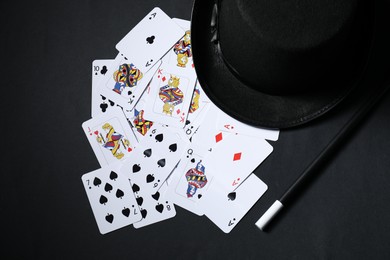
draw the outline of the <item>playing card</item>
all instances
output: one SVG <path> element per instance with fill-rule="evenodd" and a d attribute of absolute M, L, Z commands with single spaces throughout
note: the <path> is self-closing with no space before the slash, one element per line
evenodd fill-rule
<path fill-rule="evenodd" d="M 178 163 L 188 144 L 174 132 L 170 131 L 168 127 L 165 127 L 155 123 L 148 133 L 142 140 L 133 153 L 123 164 L 120 171 L 129 178 L 133 186 L 137 202 L 140 207 L 143 218 L 140 222 L 133 224 L 136 228 L 151 224 L 175 216 L 175 211 L 173 205 L 165 196 L 165 192 L 168 186 L 163 184 Z"/>
<path fill-rule="evenodd" d="M 191 42 L 190 21 L 173 18 L 172 20 L 176 22 L 185 32 L 183 37 L 177 42 L 175 44 L 170 51 L 166 54 L 168 58 L 163 58 L 171 65 L 176 66 L 184 70 L 188 70 L 190 73 L 194 68 L 192 55 Z"/>
<path fill-rule="evenodd" d="M 137 139 L 139 143 L 142 139 L 148 132 L 153 125 L 153 123 L 151 120 L 145 119 L 144 115 L 144 111 L 143 109 L 139 110 L 136 108 L 134 108 L 132 112 L 134 114 L 133 115 L 131 119 L 131 124 L 132 122 L 134 132 L 137 138 Z"/>
<path fill-rule="evenodd" d="M 124 160 L 133 150 L 137 142 L 129 124 L 122 111 L 119 107 L 116 107 L 111 110 L 109 114 L 103 114 L 95 117 L 83 123 L 82 127 L 88 139 L 99 162 L 102 167 L 109 164 Z"/>
<path fill-rule="evenodd" d="M 278 140 L 279 134 L 279 130 L 277 129 L 274 130 L 251 126 L 252 125 L 245 124 L 231 117 L 222 111 L 221 111 L 218 116 L 217 125 L 217 129 L 224 131 L 226 131 L 232 133 L 236 133 L 243 134 L 251 136 L 258 138 L 275 141 Z"/>
<path fill-rule="evenodd" d="M 141 178 L 142 184 L 138 178 L 136 183 L 144 185 L 142 187 L 147 187 L 150 192 L 158 190 L 178 163 L 188 144 L 180 139 L 175 133 L 170 131 L 167 127 L 160 126 L 156 124 L 146 137 L 139 144 L 133 153 L 123 164 L 121 171 L 127 175 L 129 179 L 133 180 L 134 176 Z"/>
<path fill-rule="evenodd" d="M 204 115 L 203 119 L 198 121 L 200 127 L 194 128 L 195 132 L 192 136 L 192 143 L 199 146 L 211 151 L 215 145 L 220 144 L 225 141 L 228 136 L 233 134 L 228 132 L 219 130 L 216 125 L 217 120 L 219 113 L 222 111 L 212 103 L 207 104 L 209 107 L 206 114 Z"/>
<path fill-rule="evenodd" d="M 168 16 L 163 12 L 160 8 L 156 7 L 139 22 L 116 46 L 118 51 L 134 63 L 137 67 L 146 72 L 148 70 L 159 60 L 163 57 L 166 52 L 184 35 L 184 31 Z"/>
<path fill-rule="evenodd" d="M 175 204 L 200 216 L 204 214 L 201 209 L 197 207 L 197 202 L 203 197 L 203 192 L 207 190 L 208 177 L 207 173 L 207 165 L 204 164 L 204 158 L 208 152 L 201 148 L 191 144 L 183 155 L 178 166 L 173 173 L 170 180 L 168 194 L 168 198 Z"/>
<path fill-rule="evenodd" d="M 94 60 L 92 64 L 92 88 L 91 117 L 94 117 L 100 114 L 110 112 L 111 108 L 117 106 L 114 101 L 110 100 L 104 96 L 99 92 L 99 85 L 101 80 L 106 76 L 104 75 L 112 73 L 109 71 L 110 65 L 114 60 L 112 59 L 102 59 L 100 60 Z"/>
<path fill-rule="evenodd" d="M 213 182 L 204 198 L 202 205 L 205 215 L 221 229 L 224 233 L 229 233 L 261 197 L 267 191 L 267 185 L 258 178 L 255 174 L 251 174 L 237 189 L 227 189 L 226 186 L 217 181 Z"/>
<path fill-rule="evenodd" d="M 143 71 L 136 67 L 133 62 L 125 58 L 118 54 L 108 67 L 108 71 L 101 80 L 98 87 L 98 92 L 105 97 L 119 105 L 126 110 L 131 110 L 138 100 L 149 83 L 161 62 L 152 67 L 149 72 Z"/>
<path fill-rule="evenodd" d="M 153 121 L 152 121 L 147 118 L 145 118 L 144 112 L 144 108 L 146 104 L 149 95 L 150 89 L 150 82 L 149 84 L 133 109 L 128 117 L 133 127 L 133 131 L 139 143 L 143 138 L 153 126 Z"/>
<path fill-rule="evenodd" d="M 171 19 L 173 20 L 173 21 L 184 30 L 189 30 L 190 28 L 190 23 L 191 23 L 190 21 L 179 18 L 175 18 L 177 17 Z"/>
<path fill-rule="evenodd" d="M 146 188 L 142 185 L 143 179 L 136 175 L 131 178 L 132 189 L 134 193 L 141 212 L 142 218 L 141 220 L 133 224 L 134 228 L 139 228 L 158 222 L 174 217 L 176 213 L 173 203 L 168 200 L 165 196 L 168 185 L 162 185 L 160 189 L 156 191 L 151 192 L 150 189 Z"/>
<path fill-rule="evenodd" d="M 217 180 L 228 187 L 235 188 L 250 174 L 269 156 L 273 150 L 273 148 L 268 142 L 263 139 L 259 139 L 244 135 L 233 134 L 228 136 L 224 142 L 215 145 L 213 149 L 208 156 L 204 159 L 204 163 L 209 167 L 209 176 L 214 178 L 210 182 Z"/>
<path fill-rule="evenodd" d="M 142 218 L 128 179 L 122 174 L 118 170 L 117 164 L 104 167 L 100 169 L 84 174 L 81 178 L 91 206 L 101 235 L 109 232 L 131 224 L 138 221 Z"/>
<path fill-rule="evenodd" d="M 190 72 L 182 70 L 176 66 L 167 65 L 164 61 L 157 71 L 150 85 L 150 91 L 148 101 L 145 106 L 145 117 L 153 121 L 173 127 L 183 128 L 185 124 L 191 101 L 195 85 L 196 77 L 195 71 Z"/>
<path fill-rule="evenodd" d="M 190 106 L 188 113 L 184 130 L 188 138 L 191 138 L 197 130 L 203 121 L 204 118 L 208 112 L 208 110 L 210 106 L 210 101 L 204 92 L 200 85 L 198 81 L 197 80 L 194 90 Z"/>

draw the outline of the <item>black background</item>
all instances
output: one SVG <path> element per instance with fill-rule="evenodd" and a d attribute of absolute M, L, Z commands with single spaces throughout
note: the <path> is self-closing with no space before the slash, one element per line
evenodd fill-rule
<path fill-rule="evenodd" d="M 0 197 L 1 230 L 2 241 L 0 254 L 6 258 L 41 259 L 345 259 L 390 259 L 390 203 L 390 150 L 389 129 L 390 94 L 386 95 L 359 128 L 299 197 L 273 223 L 266 232 L 259 231 L 254 224 L 270 205 L 284 192 L 351 116 L 357 105 L 372 89 L 383 84 L 389 71 L 389 30 L 379 33 L 372 59 L 377 66 L 371 66 L 360 88 L 329 114 L 303 127 L 281 131 L 279 140 L 272 143 L 275 151 L 255 172 L 270 188 L 230 234 L 226 234 L 205 217 L 199 217 L 178 207 L 175 218 L 139 229 L 130 226 L 105 235 L 99 233 L 80 178 L 84 173 L 97 169 L 99 165 L 81 127 L 81 123 L 90 118 L 91 95 L 91 64 L 94 59 L 110 59 L 116 56 L 115 44 L 155 6 L 162 8 L 169 16 L 186 19 L 191 17 L 192 0 L 82 1 L 7 1 L 1 1 L 1 71 L 2 79 L 1 114 L 1 138 L 3 143 Z M 389 10 L 382 2 L 377 11 L 387 15 Z M 384 29 L 390 23 L 382 21 Z"/>

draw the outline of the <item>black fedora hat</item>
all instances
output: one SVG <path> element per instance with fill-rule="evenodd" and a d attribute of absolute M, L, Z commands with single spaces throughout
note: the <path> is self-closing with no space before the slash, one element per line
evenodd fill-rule
<path fill-rule="evenodd" d="M 192 13 L 191 26 L 191 38 L 194 63 L 200 85 L 215 104 L 229 115 L 245 123 L 255 126 L 270 128 L 286 128 L 301 125 L 324 114 L 338 104 L 360 81 L 366 67 L 372 42 L 374 14 L 373 1 L 367 0 L 255 0 L 195 0 Z"/>

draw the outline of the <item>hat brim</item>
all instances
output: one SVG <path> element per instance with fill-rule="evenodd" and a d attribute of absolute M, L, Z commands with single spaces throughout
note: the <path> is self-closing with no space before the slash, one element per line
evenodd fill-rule
<path fill-rule="evenodd" d="M 231 116 L 244 123 L 259 127 L 270 128 L 287 128 L 297 126 L 310 121 L 322 115 L 334 107 L 343 100 L 354 87 L 359 83 L 362 76 L 368 60 L 371 43 L 372 25 L 372 15 L 367 25 L 367 32 L 362 41 L 361 54 L 353 63 L 357 64 L 355 72 L 347 78 L 342 79 L 336 78 L 330 81 L 331 87 L 313 91 L 309 93 L 298 94 L 282 96 L 271 95 L 254 90 L 238 79 L 236 77 L 227 66 L 220 55 L 217 45 L 210 41 L 212 37 L 210 26 L 212 11 L 214 5 L 214 1 L 209 1 L 195 0 L 192 11 L 191 28 L 191 41 L 194 63 L 199 82 L 206 94 L 215 105 Z"/>

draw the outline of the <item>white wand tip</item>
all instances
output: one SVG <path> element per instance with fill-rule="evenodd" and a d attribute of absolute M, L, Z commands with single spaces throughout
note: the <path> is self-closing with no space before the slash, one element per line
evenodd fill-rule
<path fill-rule="evenodd" d="M 283 207 L 283 205 L 280 201 L 276 200 L 272 205 L 261 217 L 255 224 L 259 229 L 264 230 L 265 227 L 273 218 Z"/>

